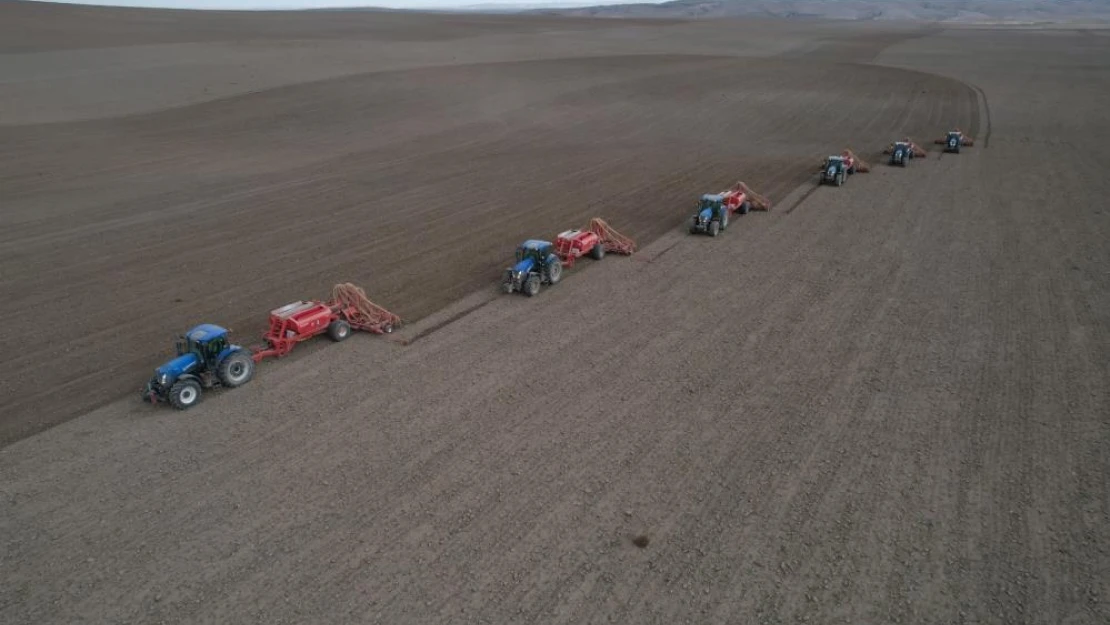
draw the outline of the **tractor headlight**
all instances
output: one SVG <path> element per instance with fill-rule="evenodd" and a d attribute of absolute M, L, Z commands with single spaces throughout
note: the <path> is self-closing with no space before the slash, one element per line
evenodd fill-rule
<path fill-rule="evenodd" d="M 158 380 L 159 384 L 164 386 L 168 383 L 169 377 L 167 373 L 163 373 L 158 376 Z"/>

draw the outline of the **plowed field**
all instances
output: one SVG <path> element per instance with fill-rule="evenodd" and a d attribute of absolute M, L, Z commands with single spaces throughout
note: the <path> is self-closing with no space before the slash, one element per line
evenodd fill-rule
<path fill-rule="evenodd" d="M 1104 210 L 1109 40 L 1070 32 L 1014 32 L 795 22 L 743 24 L 357 14 L 202 14 L 4 5 L 0 126 L 0 311 L 8 327 L 0 338 L 4 449 L 0 451 L 2 622 L 691 623 L 1100 623 L 1110 619 L 1110 456 L 1109 211 Z M 411 322 L 393 341 L 360 335 L 341 345 L 306 344 L 285 361 L 263 363 L 254 382 L 236 391 L 214 392 L 187 414 L 140 404 L 136 392 L 180 331 L 199 321 L 221 322 L 250 344 L 274 306 L 323 295 L 338 281 L 354 281 Z M 599 215 L 643 244 L 637 256 L 578 264 L 562 283 L 531 299 L 497 294 L 499 274 L 519 240 L 578 226 Z M 682 227 L 697 197 L 741 179 L 776 199 L 776 210 L 738 218 L 719 239 L 688 236 Z M 876 163 L 841 189 L 815 186 L 819 159 L 848 146 Z M 904 170 L 880 164 L 882 145 L 908 134 L 932 150 Z M 930 142 L 955 125 L 979 139 L 960 155 L 941 155 Z"/>

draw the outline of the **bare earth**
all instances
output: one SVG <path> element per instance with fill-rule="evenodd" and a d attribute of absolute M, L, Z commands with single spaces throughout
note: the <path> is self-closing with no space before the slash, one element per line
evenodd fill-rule
<path fill-rule="evenodd" d="M 1110 622 L 1110 480 L 1110 181 L 1110 38 L 1088 31 L 1006 31 L 816 22 L 631 22 L 542 17 L 464 17 L 387 14 L 201 14 L 0 4 L 0 312 L 8 327 L 0 339 L 0 426 L 8 446 L 0 451 L 0 623 L 1035 623 L 1072 625 Z M 224 323 L 250 344 L 272 308 L 350 280 L 413 322 L 398 335 L 305 345 L 239 390 L 213 393 L 187 414 L 140 404 L 135 393 L 180 330 L 201 320 Z M 520 238 L 553 235 L 596 214 L 647 244 L 638 255 L 575 266 L 565 281 L 532 299 L 497 294 L 498 275 Z M 976 147 L 852 177 L 844 188 L 816 188 L 814 166 L 846 145 L 875 160 L 884 143 L 905 133 L 927 143 L 953 125 L 970 131 Z M 696 197 L 740 179 L 775 197 L 776 210 L 739 218 L 721 238 L 689 237 L 682 227 Z"/>

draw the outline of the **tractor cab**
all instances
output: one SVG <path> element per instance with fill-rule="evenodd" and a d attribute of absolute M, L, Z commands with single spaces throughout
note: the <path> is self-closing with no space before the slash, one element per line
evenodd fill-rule
<path fill-rule="evenodd" d="M 823 168 L 821 178 L 822 182 L 829 182 L 834 184 L 839 187 L 844 183 L 846 175 L 848 172 L 848 166 L 847 159 L 841 155 L 832 155 L 827 157 Z"/>
<path fill-rule="evenodd" d="M 527 259 L 529 259 L 539 264 L 543 264 L 549 256 L 553 254 L 553 244 L 547 241 L 535 240 L 527 240 L 516 249 L 516 259 L 518 263 Z"/>
<path fill-rule="evenodd" d="M 176 352 L 178 356 L 194 354 L 211 367 L 217 361 L 221 353 L 229 346 L 227 337 L 228 331 L 221 327 L 211 324 L 202 324 L 192 329 L 177 339 L 176 346 Z"/>
<path fill-rule="evenodd" d="M 830 178 L 834 177 L 846 170 L 848 166 L 847 159 L 841 155 L 833 155 L 826 158 L 825 173 Z"/>
<path fill-rule="evenodd" d="M 720 217 L 720 214 L 723 208 L 723 196 L 719 194 L 706 194 L 701 197 L 698 210 L 699 215 L 707 220 Z"/>

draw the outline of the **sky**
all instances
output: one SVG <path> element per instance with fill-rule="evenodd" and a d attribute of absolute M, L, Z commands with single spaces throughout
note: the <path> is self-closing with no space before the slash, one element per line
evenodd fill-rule
<path fill-rule="evenodd" d="M 649 3 L 655 4 L 665 0 L 44 0 L 75 4 L 139 7 L 213 10 L 286 10 L 355 7 L 375 7 L 408 9 L 461 7 L 486 4 L 534 6 L 538 5 L 567 7 L 574 6 L 593 6 L 606 4 Z"/>

